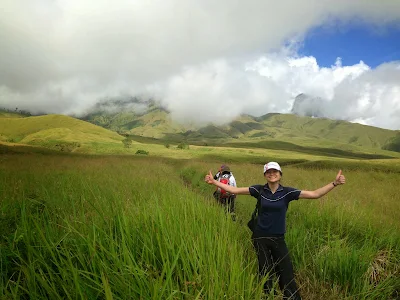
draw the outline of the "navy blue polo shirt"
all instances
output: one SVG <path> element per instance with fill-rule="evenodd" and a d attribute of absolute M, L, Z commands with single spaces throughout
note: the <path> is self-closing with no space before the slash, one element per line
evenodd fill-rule
<path fill-rule="evenodd" d="M 286 230 L 286 214 L 290 201 L 299 199 L 301 190 L 290 187 L 284 187 L 280 185 L 279 186 L 275 193 L 272 193 L 267 183 L 266 185 L 254 185 L 249 187 L 250 195 L 258 199 L 259 195 L 259 191 L 261 191 L 261 195 L 260 199 L 261 209 L 260 209 L 256 227 L 254 232 L 254 236 L 259 237 L 273 235 L 283 235 Z"/>

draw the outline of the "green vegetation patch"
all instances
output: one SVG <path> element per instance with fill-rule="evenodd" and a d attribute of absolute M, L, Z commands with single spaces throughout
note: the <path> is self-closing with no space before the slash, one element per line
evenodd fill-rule
<path fill-rule="evenodd" d="M 260 142 L 255 142 L 227 143 L 223 146 L 239 147 L 246 148 L 258 148 L 271 149 L 293 151 L 313 155 L 334 157 L 338 157 L 354 159 L 388 159 L 393 157 L 387 155 L 377 154 L 370 154 L 359 152 L 354 152 L 333 148 L 311 147 L 306 147 L 291 143 L 282 141 L 262 141 Z"/>
<path fill-rule="evenodd" d="M 389 140 L 388 141 L 382 148 L 386 150 L 400 152 L 400 131 L 397 135 Z"/>
<path fill-rule="evenodd" d="M 325 169 L 332 170 L 337 170 L 339 167 L 346 170 L 359 171 L 379 172 L 390 173 L 395 173 L 400 174 L 400 164 L 396 163 L 390 164 L 391 163 L 383 164 L 366 163 L 351 161 L 341 161 L 321 160 L 319 161 L 308 161 L 300 163 L 295 166 L 298 168 L 304 169 L 325 170 Z"/>

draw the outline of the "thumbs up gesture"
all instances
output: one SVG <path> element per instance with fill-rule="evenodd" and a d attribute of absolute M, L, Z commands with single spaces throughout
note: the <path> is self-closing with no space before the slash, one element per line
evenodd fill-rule
<path fill-rule="evenodd" d="M 209 172 L 210 173 L 206 175 L 205 178 L 205 182 L 209 184 L 212 184 L 214 179 L 212 174 L 210 170 Z"/>
<path fill-rule="evenodd" d="M 336 186 L 337 185 L 345 184 L 345 177 L 342 173 L 342 169 L 341 171 L 340 169 L 336 177 L 334 182 Z"/>

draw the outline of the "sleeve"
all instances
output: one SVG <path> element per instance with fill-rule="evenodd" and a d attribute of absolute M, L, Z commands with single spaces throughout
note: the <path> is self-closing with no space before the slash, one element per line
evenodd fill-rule
<path fill-rule="evenodd" d="M 229 184 L 232 186 L 237 187 L 236 181 L 233 175 L 229 178 Z"/>
<path fill-rule="evenodd" d="M 255 198 L 258 199 L 259 196 L 259 192 L 262 187 L 262 185 L 252 185 L 254 186 L 250 186 L 249 189 L 250 195 Z"/>
<path fill-rule="evenodd" d="M 290 187 L 286 187 L 286 193 L 288 202 L 292 201 L 293 200 L 298 200 L 301 192 L 301 190 L 294 188 Z"/>

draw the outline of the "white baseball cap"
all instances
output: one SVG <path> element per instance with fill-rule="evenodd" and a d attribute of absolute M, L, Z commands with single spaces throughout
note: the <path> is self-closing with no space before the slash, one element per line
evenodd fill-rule
<path fill-rule="evenodd" d="M 282 172 L 280 165 L 276 162 L 270 162 L 264 165 L 264 175 L 266 171 L 272 169 L 278 170 L 278 171 Z"/>

